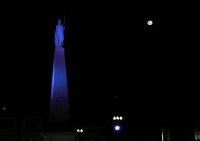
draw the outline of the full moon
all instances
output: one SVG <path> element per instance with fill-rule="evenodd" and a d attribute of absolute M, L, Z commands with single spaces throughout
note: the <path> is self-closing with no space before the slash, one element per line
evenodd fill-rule
<path fill-rule="evenodd" d="M 150 19 L 147 23 L 148 25 L 152 25 L 153 23 Z"/>

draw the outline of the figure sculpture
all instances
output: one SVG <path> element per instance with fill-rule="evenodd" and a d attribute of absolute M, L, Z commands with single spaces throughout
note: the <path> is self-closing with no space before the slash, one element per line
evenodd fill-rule
<path fill-rule="evenodd" d="M 63 47 L 64 39 L 64 32 L 65 28 L 61 23 L 61 19 L 58 19 L 58 24 L 56 26 L 54 38 L 54 42 L 56 47 Z"/>

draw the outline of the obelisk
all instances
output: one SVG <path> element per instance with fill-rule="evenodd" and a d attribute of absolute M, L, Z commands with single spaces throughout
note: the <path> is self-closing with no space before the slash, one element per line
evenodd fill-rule
<path fill-rule="evenodd" d="M 68 90 L 67 75 L 65 57 L 65 51 L 63 47 L 64 35 L 64 27 L 65 26 L 61 25 L 61 21 L 59 18 L 58 22 L 58 26 L 57 24 L 56 27 L 54 38 L 55 47 L 54 50 L 54 55 L 53 68 L 52 77 L 51 92 L 50 111 L 50 121 L 56 123 L 68 123 L 69 121 L 70 116 L 69 111 L 69 107 Z"/>

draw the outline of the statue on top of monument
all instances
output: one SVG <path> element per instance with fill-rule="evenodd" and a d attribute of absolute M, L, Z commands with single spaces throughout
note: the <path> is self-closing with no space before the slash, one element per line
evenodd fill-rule
<path fill-rule="evenodd" d="M 56 47 L 63 47 L 64 37 L 64 32 L 65 28 L 64 25 L 61 24 L 61 19 L 58 19 L 58 24 L 56 26 L 54 38 L 54 42 Z"/>

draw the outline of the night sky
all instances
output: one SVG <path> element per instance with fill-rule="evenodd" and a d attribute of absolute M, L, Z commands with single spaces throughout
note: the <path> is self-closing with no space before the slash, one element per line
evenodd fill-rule
<path fill-rule="evenodd" d="M 199 43 L 196 34 L 199 28 L 197 25 L 195 16 L 196 14 L 195 8 L 190 13 L 180 6 L 178 11 L 176 5 L 165 4 L 145 3 L 140 3 L 124 4 L 118 3 L 94 3 L 90 6 L 91 3 L 68 3 L 61 6 L 33 5 L 33 8 L 25 7 L 12 9 L 10 14 L 1 13 L 1 83 L 0 106 L 6 106 L 8 113 L 20 112 L 25 113 L 33 113 L 37 112 L 47 115 L 49 111 L 51 82 L 53 59 L 54 43 L 53 45 L 54 30 L 58 18 L 63 18 L 65 13 L 66 19 L 65 46 L 68 77 L 71 113 L 76 120 L 106 120 L 116 113 L 122 114 L 126 118 L 130 120 L 147 122 L 152 121 L 159 123 L 173 121 L 180 118 L 184 121 L 188 115 L 190 119 L 197 117 L 198 109 L 198 100 L 197 95 L 199 92 L 198 86 L 199 70 L 198 53 Z M 149 20 L 153 20 L 153 25 L 149 26 L 145 23 Z M 116 96 L 120 98 L 113 98 Z"/>

